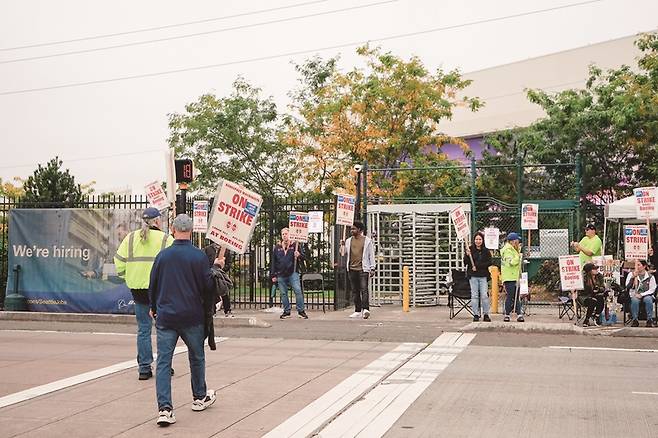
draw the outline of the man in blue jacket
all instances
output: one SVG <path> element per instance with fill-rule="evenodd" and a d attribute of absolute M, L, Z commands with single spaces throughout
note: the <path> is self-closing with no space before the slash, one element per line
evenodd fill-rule
<path fill-rule="evenodd" d="M 155 260 L 151 273 L 149 289 L 151 312 L 156 321 L 157 341 L 156 393 L 159 413 L 157 425 L 166 426 L 175 423 L 171 393 L 171 378 L 170 371 L 174 350 L 180 336 L 188 348 L 193 396 L 192 411 L 202 411 L 214 403 L 216 399 L 215 391 L 207 389 L 205 378 L 204 323 L 205 318 L 204 303 L 214 291 L 214 285 L 205 253 L 192 245 L 191 238 L 193 223 L 191 218 L 185 214 L 179 214 L 173 222 L 174 240 L 173 245 L 159 253 Z"/>
<path fill-rule="evenodd" d="M 271 271 L 272 284 L 277 284 L 280 290 L 283 308 L 283 312 L 280 316 L 281 319 L 286 319 L 291 317 L 291 306 L 288 296 L 288 287 L 292 288 L 296 297 L 296 306 L 299 318 L 308 319 L 305 309 L 303 295 L 301 288 L 299 272 L 300 265 L 304 260 L 304 255 L 303 246 L 297 244 L 290 241 L 288 228 L 281 229 L 281 242 L 274 246 L 272 254 Z"/>

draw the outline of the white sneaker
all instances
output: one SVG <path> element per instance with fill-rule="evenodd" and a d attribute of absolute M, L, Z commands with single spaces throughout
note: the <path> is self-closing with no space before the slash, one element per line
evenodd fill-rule
<path fill-rule="evenodd" d="M 205 399 L 200 399 L 194 400 L 192 404 L 192 411 L 202 411 L 212 405 L 216 400 L 216 395 L 215 390 L 208 390 Z"/>
<path fill-rule="evenodd" d="M 363 309 L 363 319 L 368 319 L 370 315 L 370 314 L 369 310 L 365 309 L 364 311 Z"/>
<path fill-rule="evenodd" d="M 360 318 L 362 317 L 362 313 L 360 312 L 355 312 L 350 315 L 349 314 L 349 318 Z"/>
<path fill-rule="evenodd" d="M 161 410 L 158 415 L 157 424 L 160 426 L 165 427 L 175 423 L 176 421 L 173 411 L 169 410 Z"/>

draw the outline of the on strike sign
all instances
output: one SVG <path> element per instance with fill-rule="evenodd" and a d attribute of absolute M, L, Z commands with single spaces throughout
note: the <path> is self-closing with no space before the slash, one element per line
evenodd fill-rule
<path fill-rule="evenodd" d="M 636 217 L 639 219 L 649 219 L 658 217 L 658 188 L 654 187 L 646 187 L 642 188 L 635 188 L 634 192 L 636 203 Z"/>
<path fill-rule="evenodd" d="M 169 202 L 160 182 L 159 181 L 155 181 L 145 186 L 146 193 L 149 204 L 161 211 L 169 207 Z"/>
<path fill-rule="evenodd" d="M 216 194 L 207 235 L 210 240 L 239 254 L 244 254 L 248 248 L 249 242 L 256 224 L 256 218 L 262 204 L 262 197 L 258 194 L 251 191 L 237 184 L 224 180 L 219 184 Z"/>
<path fill-rule="evenodd" d="M 468 223 L 468 219 L 462 207 L 460 206 L 450 211 L 450 216 L 456 231 L 458 239 L 461 240 L 468 239 L 470 235 L 470 228 Z"/>
<path fill-rule="evenodd" d="M 500 232 L 498 228 L 494 227 L 488 227 L 484 229 L 484 241 L 486 249 L 494 250 L 498 250 L 500 244 L 499 240 Z"/>
<path fill-rule="evenodd" d="M 289 237 L 290 241 L 294 242 L 298 242 L 305 243 L 308 241 L 309 227 L 309 214 L 305 212 L 296 212 L 292 211 L 289 216 Z"/>
<path fill-rule="evenodd" d="M 559 257 L 559 263 L 561 287 L 562 291 L 579 290 L 584 289 L 583 280 L 580 264 L 579 255 L 566 255 Z"/>
<path fill-rule="evenodd" d="M 340 194 L 342 195 L 337 195 L 336 225 L 341 225 L 352 226 L 354 221 L 355 205 L 355 197 L 350 195 Z"/>
<path fill-rule="evenodd" d="M 208 201 L 193 201 L 193 231 L 198 232 L 206 232 L 208 227 Z"/>
<path fill-rule="evenodd" d="M 646 260 L 648 257 L 648 250 L 649 236 L 648 227 L 645 225 L 626 225 L 624 228 L 624 243 L 625 259 L 628 260 L 635 259 Z"/>
<path fill-rule="evenodd" d="M 538 218 L 539 204 L 525 204 L 525 202 L 522 206 L 522 217 L 521 230 L 533 230 L 538 229 Z"/>

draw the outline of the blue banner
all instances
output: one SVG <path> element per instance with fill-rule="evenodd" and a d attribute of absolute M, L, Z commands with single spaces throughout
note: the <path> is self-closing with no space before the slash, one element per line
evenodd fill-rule
<path fill-rule="evenodd" d="M 134 313 L 134 305 L 130 291 L 122 279 L 116 275 L 113 258 L 120 243 L 129 232 L 140 227 L 142 210 L 100 209 L 12 209 L 9 213 L 9 237 L 8 254 L 9 272 L 7 284 L 7 294 L 12 293 L 14 286 L 15 266 L 20 265 L 18 289 L 27 299 L 28 310 L 54 312 L 107 313 Z"/>

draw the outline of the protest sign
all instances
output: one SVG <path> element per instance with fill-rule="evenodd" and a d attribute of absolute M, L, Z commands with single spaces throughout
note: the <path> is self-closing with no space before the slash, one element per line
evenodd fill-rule
<path fill-rule="evenodd" d="M 323 211 L 311 211 L 307 214 L 309 214 L 309 218 L 308 233 L 323 233 Z"/>
<path fill-rule="evenodd" d="M 145 186 L 145 190 L 149 204 L 154 207 L 161 211 L 167 209 L 169 206 L 169 202 L 160 182 L 159 181 L 155 181 Z"/>
<path fill-rule="evenodd" d="M 464 211 L 463 207 L 459 206 L 454 209 L 450 211 L 450 217 L 456 230 L 457 236 L 459 240 L 470 240 L 470 228 L 467 217 Z"/>
<path fill-rule="evenodd" d="M 305 212 L 296 212 L 294 211 L 289 213 L 289 239 L 293 242 L 298 242 L 305 243 L 308 241 L 309 227 L 309 214 Z"/>
<path fill-rule="evenodd" d="M 499 239 L 500 233 L 499 229 L 494 227 L 484 228 L 484 242 L 486 248 L 492 250 L 496 250 L 500 249 L 500 243 Z"/>
<path fill-rule="evenodd" d="M 525 296 L 529 295 L 528 274 L 527 272 L 522 272 L 519 281 L 519 295 L 521 296 Z"/>
<path fill-rule="evenodd" d="M 624 225 L 624 244 L 625 258 L 626 260 L 637 259 L 646 260 L 648 257 L 649 234 L 647 225 Z"/>
<path fill-rule="evenodd" d="M 208 201 L 193 201 L 193 232 L 206 232 L 208 227 Z"/>
<path fill-rule="evenodd" d="M 521 230 L 534 230 L 538 229 L 538 217 L 539 205 L 537 204 L 524 203 L 522 206 L 522 215 Z"/>
<path fill-rule="evenodd" d="M 216 193 L 208 230 L 207 237 L 214 242 L 226 248 L 239 254 L 243 254 L 247 251 L 249 242 L 256 224 L 256 218 L 262 204 L 262 196 L 230 181 L 223 180 L 219 185 Z"/>
<path fill-rule="evenodd" d="M 561 287 L 562 291 L 581 290 L 584 288 L 583 283 L 583 277 L 581 271 L 579 255 L 567 255 L 559 257 L 559 263 Z"/>
<path fill-rule="evenodd" d="M 337 197 L 336 224 L 339 225 L 352 226 L 354 221 L 355 205 L 355 197 L 350 195 L 343 194 L 339 194 Z"/>
<path fill-rule="evenodd" d="M 658 188 L 654 187 L 645 187 L 641 188 L 635 188 L 634 192 L 636 204 L 636 217 L 639 219 L 649 219 L 658 218 Z"/>

